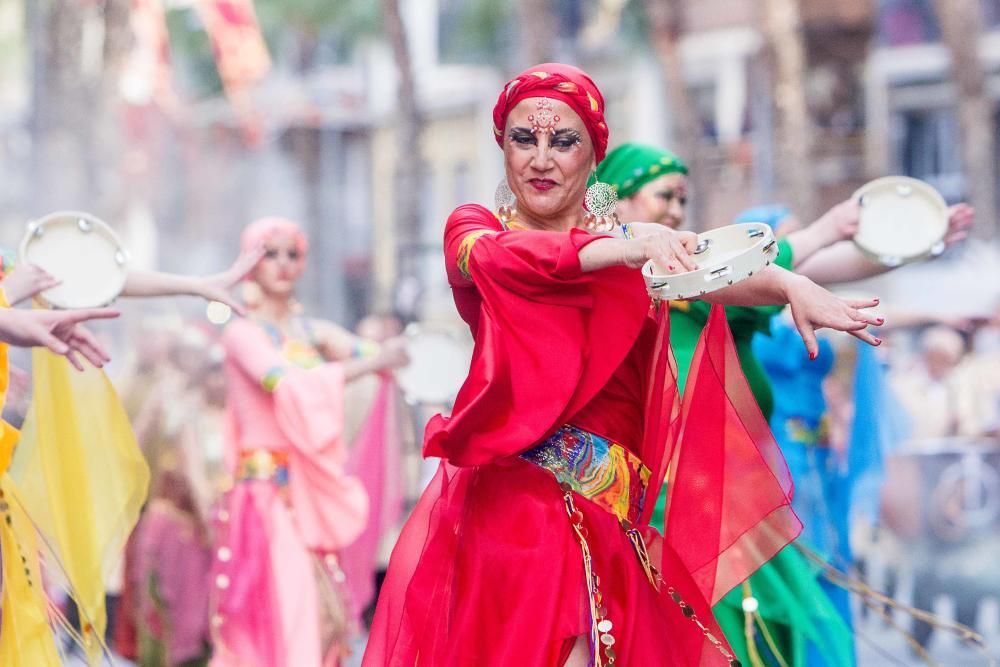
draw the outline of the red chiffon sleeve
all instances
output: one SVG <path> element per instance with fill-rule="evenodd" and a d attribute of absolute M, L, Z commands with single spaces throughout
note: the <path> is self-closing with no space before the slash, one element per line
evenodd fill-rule
<path fill-rule="evenodd" d="M 446 263 L 460 313 L 472 327 L 476 341 L 469 377 L 459 392 L 451 418 L 436 416 L 428 424 L 425 436 L 425 455 L 445 458 L 456 466 L 480 465 L 525 451 L 568 420 L 597 394 L 628 354 L 647 316 L 648 300 L 638 272 L 616 266 L 584 274 L 578 259 L 579 250 L 600 237 L 575 229 L 568 233 L 512 230 L 503 231 L 493 213 L 480 206 L 471 205 L 458 208 L 450 217 L 445 230 Z"/>
<path fill-rule="evenodd" d="M 714 604 L 800 534 L 802 526 L 791 507 L 793 488 L 791 476 L 780 450 L 742 372 L 734 342 L 722 306 L 713 306 L 696 348 L 683 401 L 679 441 L 671 454 L 664 538 L 677 549 L 678 555 L 707 599 Z"/>

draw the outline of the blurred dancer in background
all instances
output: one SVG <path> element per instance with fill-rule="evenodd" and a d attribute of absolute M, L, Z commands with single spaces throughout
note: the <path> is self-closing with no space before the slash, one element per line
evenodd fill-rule
<path fill-rule="evenodd" d="M 305 268 L 308 240 L 295 222 L 267 217 L 248 226 L 242 236 L 243 248 L 264 247 L 264 257 L 251 273 L 247 294 L 248 318 L 231 321 L 223 334 L 228 384 L 226 457 L 236 485 L 224 497 L 215 516 L 216 533 L 212 582 L 214 600 L 212 621 L 216 637 L 213 664 L 246 667 L 292 667 L 338 663 L 350 640 L 349 613 L 337 553 L 358 538 L 368 521 L 369 501 L 360 480 L 345 473 L 347 451 L 344 436 L 344 384 L 365 374 L 393 370 L 407 361 L 400 341 L 391 340 L 381 345 L 355 336 L 328 322 L 302 316 L 294 298 L 295 287 Z"/>

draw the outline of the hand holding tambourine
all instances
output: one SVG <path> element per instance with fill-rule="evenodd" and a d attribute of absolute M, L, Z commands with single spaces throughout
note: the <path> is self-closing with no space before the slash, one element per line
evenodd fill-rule
<path fill-rule="evenodd" d="M 699 234 L 690 258 L 683 268 L 694 267 L 681 273 L 671 273 L 671 267 L 661 267 L 653 259 L 645 263 L 642 268 L 643 278 L 652 297 L 660 299 L 671 300 L 696 298 L 737 283 L 753 275 L 772 263 L 778 254 L 777 243 L 772 229 L 764 223 L 741 223 L 718 228 Z"/>

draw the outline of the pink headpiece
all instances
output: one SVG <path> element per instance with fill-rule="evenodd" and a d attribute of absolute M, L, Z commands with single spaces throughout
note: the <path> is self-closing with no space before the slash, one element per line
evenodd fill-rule
<path fill-rule="evenodd" d="M 297 249 L 304 254 L 308 251 L 308 239 L 298 224 L 288 219 L 279 217 L 266 217 L 257 220 L 248 225 L 243 231 L 241 237 L 241 250 L 247 251 L 265 243 L 270 238 L 277 235 L 287 235 L 294 238 Z"/>

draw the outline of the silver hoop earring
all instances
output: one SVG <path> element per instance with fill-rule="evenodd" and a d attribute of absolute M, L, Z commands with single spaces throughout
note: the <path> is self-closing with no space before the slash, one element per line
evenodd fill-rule
<path fill-rule="evenodd" d="M 585 218 L 585 224 L 591 231 L 603 233 L 613 230 L 619 223 L 616 210 L 618 200 L 617 191 L 610 184 L 596 181 L 587 188 L 585 196 L 585 206 L 588 212 Z"/>

